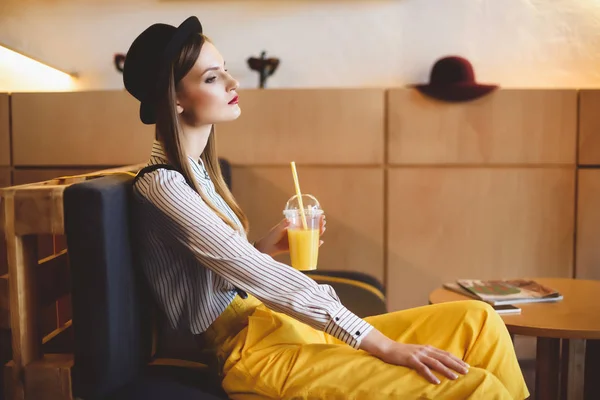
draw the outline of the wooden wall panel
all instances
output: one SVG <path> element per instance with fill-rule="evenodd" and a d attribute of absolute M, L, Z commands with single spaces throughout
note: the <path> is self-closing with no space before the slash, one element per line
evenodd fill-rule
<path fill-rule="evenodd" d="M 26 169 L 16 168 L 13 172 L 13 184 L 18 185 L 45 181 L 64 176 L 68 176 L 88 173 L 100 170 L 97 168 L 81 167 L 79 168 L 24 168 Z"/>
<path fill-rule="evenodd" d="M 11 168 L 9 167 L 0 167 L 0 188 L 7 187 L 11 185 Z"/>
<path fill-rule="evenodd" d="M 6 240 L 4 239 L 4 235 L 0 230 L 0 275 L 3 275 L 8 272 L 8 260 L 6 254 Z M 10 171 L 10 167 L 0 167 L 0 188 L 6 187 L 11 185 Z"/>
<path fill-rule="evenodd" d="M 600 169 L 583 169 L 579 170 L 578 191 L 578 196 L 576 262 L 576 277 L 584 279 L 595 279 L 600 280 Z"/>
<path fill-rule="evenodd" d="M 315 168 L 298 166 L 298 173 L 302 191 L 314 195 L 320 202 L 327 216 L 327 229 L 323 237 L 324 243 L 320 250 L 318 269 L 347 270 L 369 273 L 381 281 L 384 277 L 383 254 L 383 170 L 375 168 Z M 289 167 L 234 167 L 232 175 L 234 195 L 249 218 L 251 225 L 249 240 L 256 240 L 266 234 L 272 227 L 283 219 L 282 211 L 288 199 L 294 195 L 293 179 Z M 280 261 L 289 264 L 289 255 L 276 257 Z"/>
<path fill-rule="evenodd" d="M 3 275 L 8 272 L 8 261 L 6 253 L 6 241 L 4 238 L 4 234 L 0 230 L 0 275 Z M 11 185 L 10 167 L 0 167 L 0 188 L 6 187 Z"/>
<path fill-rule="evenodd" d="M 10 116 L 9 105 L 9 95 L 6 93 L 0 93 L 0 166 L 7 166 L 11 165 L 10 154 L 10 131 L 9 120 Z"/>
<path fill-rule="evenodd" d="M 281 89 L 271 90 L 250 90 L 240 91 L 240 105 L 242 113 L 238 120 L 217 125 L 219 152 L 235 164 L 242 165 L 287 165 L 293 160 L 298 163 L 323 165 L 340 164 L 365 165 L 383 163 L 385 89 L 321 89 L 315 90 Z"/>
<path fill-rule="evenodd" d="M 100 91 L 94 92 L 42 93 L 18 93 L 12 95 L 13 131 L 13 162 L 15 166 L 93 166 L 124 165 L 145 162 L 149 157 L 154 136 L 154 127 L 142 124 L 139 118 L 139 103 L 130 95 L 124 91 Z"/>
<path fill-rule="evenodd" d="M 0 275 L 7 273 L 8 269 L 8 265 L 6 249 L 6 245 L 4 235 L 0 230 Z M 11 171 L 9 167 L 0 167 L 0 188 L 6 187 L 11 185 Z M 0 206 L 2 205 L 0 202 Z"/>
<path fill-rule="evenodd" d="M 3 235 L 1 238 L 0 236 L 0 275 L 6 274 L 8 271 L 8 263 L 7 254 L 6 241 Z"/>
<path fill-rule="evenodd" d="M 579 164 L 588 165 L 593 164 L 600 165 L 600 90 L 593 90 L 583 90 L 579 92 L 579 160 Z"/>
<path fill-rule="evenodd" d="M 570 168 L 425 168 L 392 168 L 389 173 L 388 256 L 388 283 L 390 287 L 389 302 L 392 310 L 427 304 L 428 293 L 447 281 L 463 278 L 558 277 L 572 276 L 574 221 L 574 170 Z"/>
<path fill-rule="evenodd" d="M 551 163 L 568 164 L 575 163 L 577 108 L 577 90 L 500 90 L 472 102 L 451 104 L 432 100 L 411 89 L 391 89 L 389 93 L 388 117 L 389 135 L 389 162 L 393 164 L 544 164 Z"/>

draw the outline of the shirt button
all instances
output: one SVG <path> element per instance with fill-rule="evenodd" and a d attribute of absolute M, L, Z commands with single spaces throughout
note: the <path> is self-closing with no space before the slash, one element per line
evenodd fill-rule
<path fill-rule="evenodd" d="M 335 319 L 336 321 L 340 321 L 338 320 L 341 318 L 337 317 Z"/>
<path fill-rule="evenodd" d="M 361 334 L 360 331 L 357 331 L 356 334 L 358 336 Z"/>

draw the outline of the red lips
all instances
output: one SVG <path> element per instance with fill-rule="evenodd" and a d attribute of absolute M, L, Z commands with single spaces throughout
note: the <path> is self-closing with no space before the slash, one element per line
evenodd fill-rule
<path fill-rule="evenodd" d="M 238 104 L 238 102 L 239 96 L 235 96 L 228 104 L 232 105 L 237 104 Z"/>

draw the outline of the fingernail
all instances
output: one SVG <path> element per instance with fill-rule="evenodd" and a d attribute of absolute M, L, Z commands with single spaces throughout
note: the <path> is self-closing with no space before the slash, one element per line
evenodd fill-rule
<path fill-rule="evenodd" d="M 466 367 L 469 368 L 470 368 L 470 365 L 467 363 L 465 363 Z"/>
<path fill-rule="evenodd" d="M 454 374 L 452 374 L 452 379 L 456 380 L 457 378 L 458 380 L 458 375 Z"/>
<path fill-rule="evenodd" d="M 439 385 L 441 383 L 439 379 L 436 378 L 435 383 Z"/>

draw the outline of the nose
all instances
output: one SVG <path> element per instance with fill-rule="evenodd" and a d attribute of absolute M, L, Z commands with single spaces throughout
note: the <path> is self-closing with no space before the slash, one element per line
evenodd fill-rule
<path fill-rule="evenodd" d="M 229 76 L 229 80 L 228 91 L 234 91 L 238 89 L 239 87 L 239 82 L 230 75 Z"/>

